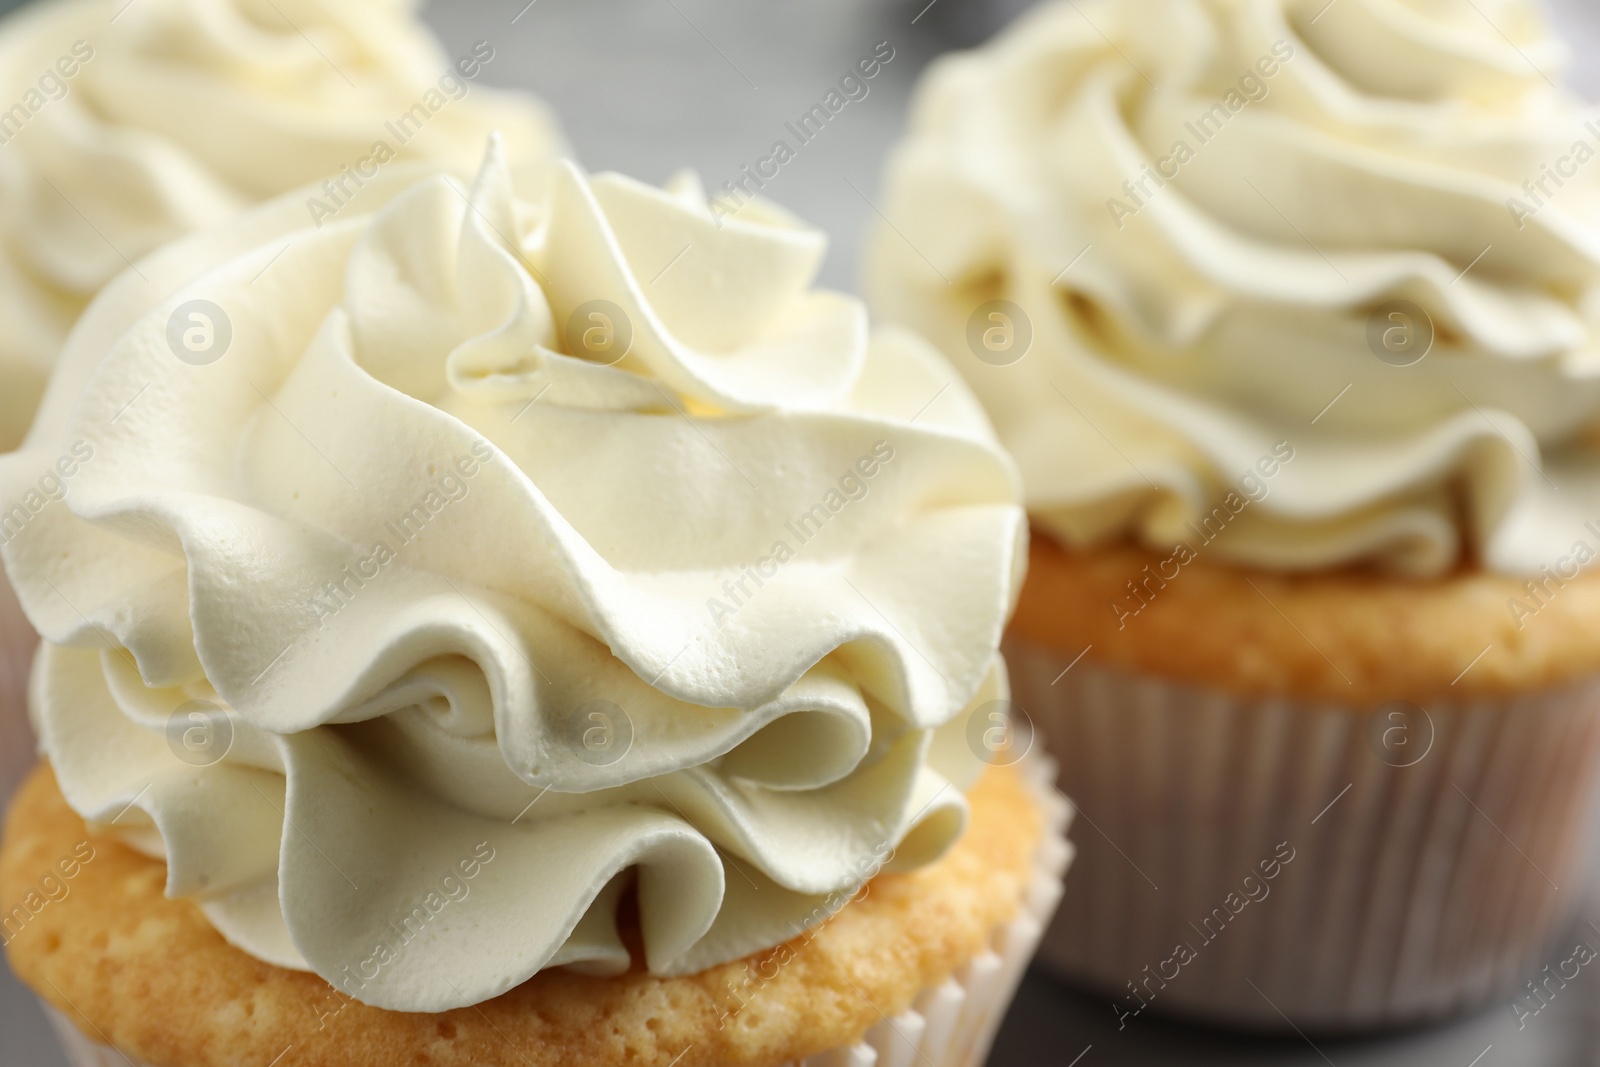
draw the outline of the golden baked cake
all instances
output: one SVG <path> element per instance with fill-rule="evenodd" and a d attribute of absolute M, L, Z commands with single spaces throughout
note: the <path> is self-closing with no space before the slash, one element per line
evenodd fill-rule
<path fill-rule="evenodd" d="M 138 1062 L 213 1065 L 270 1060 L 292 1047 L 298 1063 L 334 1066 L 387 1063 L 422 1052 L 436 1065 L 694 1065 L 766 1067 L 856 1043 L 870 1030 L 892 1049 L 918 1027 L 964 1020 L 908 1017 L 923 990 L 938 988 L 995 947 L 994 932 L 1036 912 L 1041 843 L 1053 838 L 1037 789 L 1014 767 L 995 767 L 973 787 L 971 828 L 942 859 L 914 873 L 880 875 L 829 923 L 769 950 L 689 976 L 655 977 L 636 970 L 616 979 L 548 972 L 489 1002 L 438 1014 L 398 1014 L 368 1007 L 310 975 L 268 966 L 227 943 L 190 902 L 166 898 L 164 865 L 109 839 L 94 835 L 64 802 L 47 768 L 38 769 L 13 808 L 0 864 L 0 894 L 22 903 L 35 893 L 51 903 L 28 917 L 5 919 L 7 955 L 19 976 L 98 1043 L 115 1047 Z M 989 1018 L 968 1014 L 965 1040 L 975 1043 Z M 81 857 L 64 869 L 60 856 Z"/>

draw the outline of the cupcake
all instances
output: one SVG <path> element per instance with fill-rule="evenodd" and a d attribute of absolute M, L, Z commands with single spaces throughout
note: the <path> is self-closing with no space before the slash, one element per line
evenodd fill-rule
<path fill-rule="evenodd" d="M 1008 639 L 1018 702 L 1060 747 L 1062 785 L 1084 812 L 1086 852 L 1043 953 L 1059 971 L 1106 992 L 1124 1026 L 1149 1007 L 1268 1027 L 1359 1028 L 1436 1017 L 1524 985 L 1578 887 L 1585 812 L 1596 779 L 1600 588 L 1588 566 L 1600 556 L 1600 345 L 1600 120 L 1558 84 L 1564 54 L 1533 5 L 1263 0 L 1047 3 L 985 49 L 938 62 L 920 88 L 910 135 L 894 155 L 868 272 L 875 312 L 934 338 L 973 386 L 1022 472 L 1035 539 L 1028 583 Z"/>
<path fill-rule="evenodd" d="M 471 169 L 490 130 L 503 130 L 508 154 L 525 183 L 560 149 L 560 137 L 540 104 L 528 98 L 497 93 L 481 84 L 494 73 L 495 50 L 488 41 L 448 57 L 403 0 L 136 0 L 44 0 L 0 21 L 0 317 L 0 450 L 14 450 L 23 439 L 66 333 L 98 289 L 162 244 L 270 198 L 315 182 L 303 197 L 306 222 L 334 221 L 357 188 L 397 160 L 434 159 Z M 26 670 L 36 640 L 5 589 L 0 604 L 0 803 L 34 757 L 34 744 L 21 717 Z M 0 536 L 10 538 L 44 506 L 69 491 L 80 456 L 62 455 L 33 473 L 34 494 L 0 504 Z"/>
<path fill-rule="evenodd" d="M 45 456 L 92 444 L 69 497 L 4 546 L 8 572 L 43 639 L 30 690 L 47 760 L 12 808 L 0 870 L 11 965 L 54 1011 L 79 1064 L 117 1054 L 153 1067 L 270 1061 L 291 1044 L 303 1064 L 782 1064 L 828 1053 L 848 1062 L 978 1063 L 1060 889 L 1065 807 L 1019 738 L 990 738 L 1009 696 L 998 644 L 1019 583 L 1026 529 L 1014 473 L 977 404 L 940 355 L 907 332 L 870 333 L 857 300 L 809 287 L 825 248 L 821 235 L 765 203 L 718 223 L 691 176 L 660 189 L 559 164 L 539 201 L 520 200 L 498 141 L 474 177 L 399 163 L 362 187 L 336 223 L 308 226 L 300 193 L 168 246 L 106 288 L 70 335 L 26 450 L 0 461 L 0 480 L 15 490 Z"/>

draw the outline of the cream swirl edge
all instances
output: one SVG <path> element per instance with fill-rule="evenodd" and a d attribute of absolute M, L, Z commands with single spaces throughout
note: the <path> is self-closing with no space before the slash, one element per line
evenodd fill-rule
<path fill-rule="evenodd" d="M 781 942 L 835 910 L 880 866 L 910 867 L 938 856 L 964 825 L 963 789 L 981 766 L 965 738 L 968 711 L 1007 694 L 997 641 L 1016 594 L 1025 532 L 1013 473 L 975 402 L 932 349 L 893 330 L 868 340 L 844 299 L 805 293 L 808 233 L 779 213 L 717 229 L 691 191 L 668 193 L 563 166 L 548 198 L 566 217 L 513 207 L 503 163 L 494 152 L 470 189 L 418 167 L 372 182 L 338 224 L 304 230 L 303 201 L 292 195 L 160 251 L 106 289 L 73 332 L 25 450 L 0 460 L 0 487 L 21 504 L 79 439 L 94 442 L 61 501 L 34 511 L 3 547 L 8 572 L 46 644 L 36 665 L 33 712 L 68 801 L 90 821 L 169 861 L 168 893 L 195 899 L 224 937 L 268 962 L 311 969 L 365 1003 L 430 1012 L 485 1000 L 556 964 L 609 974 L 629 965 L 614 910 L 634 871 L 646 961 L 655 973 L 686 973 Z M 682 344 L 671 328 L 715 307 L 711 286 L 684 284 L 635 319 L 661 329 L 636 369 L 598 367 L 522 342 L 550 335 L 555 317 L 534 278 L 586 273 L 626 307 L 649 277 L 627 261 L 688 229 L 763 279 L 794 290 L 732 360 L 791 361 L 818 325 L 785 316 L 799 307 L 833 319 L 864 356 L 827 362 L 810 409 L 785 405 L 796 379 L 780 373 L 763 407 L 756 373 L 736 374 L 725 417 L 689 413 L 713 395 L 716 357 Z M 450 413 L 391 388 L 361 370 L 353 335 L 395 306 L 422 307 L 447 343 L 474 400 L 448 386 Z M 336 532 L 404 513 L 442 468 L 474 456 L 470 489 L 336 614 L 309 608 L 315 589 L 366 550 Z M 779 520 L 815 506 L 878 441 L 894 458 L 807 546 L 726 619 L 707 605 L 784 535 Z M 594 696 L 628 709 L 634 745 L 616 764 L 590 766 L 549 719 Z M 170 312 L 198 295 L 232 309 L 233 347 L 208 367 L 178 362 L 165 341 Z M 220 763 L 195 768 L 172 745 L 173 712 L 199 700 L 222 706 L 232 743 Z M 617 513 L 554 468 L 532 477 L 509 459 L 531 443 L 635 494 Z M 413 271 L 440 266 L 433 289 L 351 296 L 343 277 L 380 278 L 404 259 Z M 700 397 L 661 389 L 651 366 L 673 365 Z M 674 516 L 709 489 L 720 524 Z M 529 362 L 470 375 L 520 352 Z M 718 262 L 674 267 L 713 278 Z"/>
<path fill-rule="evenodd" d="M 442 94 L 437 81 L 455 68 L 409 3 L 327 1 L 319 21 L 297 13 L 299 24 L 342 60 L 340 72 L 308 44 L 303 55 L 271 50 L 258 30 L 253 38 L 227 1 L 163 0 L 129 9 L 113 0 L 62 0 L 26 7 L 0 21 L 0 110 L 6 150 L 0 176 L 7 207 L 0 261 L 0 313 L 11 324 L 0 346 L 0 374 L 8 386 L 0 411 L 0 443 L 12 448 L 26 431 L 53 360 L 74 321 L 101 286 L 159 245 L 328 173 L 355 168 L 380 140 L 400 158 L 438 158 L 469 168 L 491 129 L 503 131 L 519 164 L 532 172 L 562 151 L 562 137 L 554 120 L 536 99 L 486 87 L 483 77 L 454 79 L 462 93 Z M 317 68 L 311 73 L 353 83 L 348 96 L 313 98 L 264 83 L 263 75 L 280 79 L 293 63 Z M 428 116 L 405 141 L 392 132 L 395 120 L 420 103 Z M 245 69 L 253 46 L 258 69 Z M 203 62 L 183 50 L 203 49 Z M 482 58 L 467 54 L 476 72 Z"/>
<path fill-rule="evenodd" d="M 1333 11 L 1317 22 L 1315 45 L 1300 35 L 1314 9 L 1273 0 L 1199 3 L 1046 4 L 986 48 L 938 61 L 919 87 L 911 134 L 893 155 L 886 180 L 886 225 L 873 235 L 866 270 L 874 313 L 934 339 L 975 387 L 1022 471 L 1034 520 L 1064 542 L 1086 548 L 1128 534 L 1160 549 L 1181 543 L 1239 564 L 1297 570 L 1366 562 L 1417 577 L 1445 573 L 1473 551 L 1492 570 L 1530 574 L 1600 557 L 1600 466 L 1584 437 L 1600 408 L 1594 299 L 1600 272 L 1600 169 L 1590 167 L 1530 217 L 1507 210 L 1523 179 L 1569 150 L 1596 114 L 1551 91 L 1512 45 L 1455 27 L 1437 31 L 1404 77 L 1519 88 L 1524 111 L 1477 120 L 1469 107 L 1382 98 L 1348 86 L 1321 53 L 1352 63 L 1386 43 L 1381 36 L 1356 49 Z M 1153 195 L 1132 198 L 1122 182 L 1139 178 L 1190 120 L 1223 97 L 1214 85 L 1194 87 L 1196 70 L 1248 71 L 1259 56 L 1273 58 L 1264 101 L 1250 103 Z M 1434 353 L 1412 368 L 1387 367 L 1370 352 L 1364 328 L 1372 308 L 1394 297 L 1420 303 L 1440 326 Z M 1013 366 L 986 366 L 966 339 L 969 313 L 989 297 L 1008 298 L 1032 316 L 1032 350 Z M 1377 249 L 1395 215 L 1354 209 L 1354 202 L 1402 204 L 1415 249 L 1340 251 L 1341 233 L 1353 227 Z M 1429 23 L 1372 0 L 1347 12 L 1418 42 Z M 1115 354 L 1060 308 L 1074 292 L 1109 320 Z M 1117 110 L 1119 93 L 1148 96 L 1147 129 Z M 1516 47 L 1548 64 L 1560 46 L 1534 36 Z M 1591 295 L 1570 302 L 1540 291 L 1546 285 Z M 1342 180 L 1363 190 L 1356 202 L 1332 192 Z M 1166 91 L 1147 90 L 1142 70 Z"/>

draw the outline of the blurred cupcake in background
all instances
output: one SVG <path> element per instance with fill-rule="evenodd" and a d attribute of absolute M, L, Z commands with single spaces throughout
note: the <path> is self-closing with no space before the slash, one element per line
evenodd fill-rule
<path fill-rule="evenodd" d="M 1017 477 L 978 404 L 940 354 L 906 331 L 871 332 L 859 300 L 811 287 L 825 238 L 764 201 L 717 221 L 692 176 L 661 189 L 560 164 L 538 200 L 521 200 L 497 144 L 476 177 L 400 163 L 361 189 L 334 226 L 313 227 L 298 192 L 160 250 L 105 289 L 71 334 L 26 448 L 0 461 L 6 491 L 23 491 L 37 466 L 83 439 L 96 447 L 67 497 L 4 547 L 7 570 L 45 640 L 31 690 L 47 758 L 13 803 L 0 862 L 0 900 L 38 900 L 7 931 L 11 966 L 52 1008 L 76 1064 L 269 1062 L 292 1043 L 301 1062 L 775 1067 L 792 1062 L 979 1064 L 1060 892 L 1066 810 L 1044 766 L 987 737 L 1009 694 L 998 646 L 1020 582 L 1026 526 Z M 217 329 L 200 352 L 174 330 L 199 309 Z M 46 901 L 31 889 L 48 878 L 71 889 Z"/>
<path fill-rule="evenodd" d="M 1600 555 L 1600 120 L 1558 83 L 1565 54 L 1533 4 L 1370 0 L 1129 0 L 1043 5 L 984 50 L 938 61 L 921 85 L 909 136 L 894 154 L 867 274 L 874 311 L 932 337 L 963 370 L 1021 468 L 1035 535 L 1028 582 L 1009 639 L 1018 701 L 1059 748 L 1063 784 L 1093 827 L 1046 954 L 1061 971 L 1109 991 L 1122 1018 L 1164 1008 L 1263 1026 L 1361 1027 L 1445 1014 L 1517 983 L 1578 889 L 1583 820 L 1600 752 L 1600 584 L 1587 569 Z"/>
<path fill-rule="evenodd" d="M 0 449 L 15 449 L 25 435 L 57 352 L 74 321 L 101 287 L 159 245 L 270 197 L 308 184 L 307 221 L 324 222 L 385 166 L 394 160 L 435 159 L 472 167 L 490 130 L 500 130 L 522 182 L 537 183 L 539 169 L 563 148 L 555 124 L 538 101 L 483 85 L 496 57 L 492 42 L 479 42 L 459 56 L 447 56 L 405 0 L 39 0 L 0 21 L 0 322 Z M 35 640 L 6 589 L 0 609 L 0 800 L 33 756 L 21 710 L 25 668 Z M 0 537 L 9 537 L 43 507 L 67 492 L 82 455 L 64 454 L 27 499 L 0 501 Z"/>

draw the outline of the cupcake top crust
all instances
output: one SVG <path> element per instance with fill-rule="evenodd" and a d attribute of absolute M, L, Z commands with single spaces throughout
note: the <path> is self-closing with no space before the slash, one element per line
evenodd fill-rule
<path fill-rule="evenodd" d="M 351 178 L 396 159 L 440 159 L 470 169 L 490 131 L 501 130 L 512 162 L 521 169 L 554 156 L 562 146 L 555 125 L 538 101 L 489 89 L 496 53 L 488 41 L 448 56 L 404 0 L 55 0 L 27 6 L 0 22 L 0 315 L 7 325 L 0 342 L 0 447 L 14 448 L 27 429 L 49 368 L 74 320 L 102 285 L 163 243 L 291 189 L 330 178 L 349 187 Z"/>
<path fill-rule="evenodd" d="M 0 460 L 6 570 L 45 642 L 35 671 L 32 712 L 65 798 L 86 820 L 167 862 L 167 894 L 194 899 L 222 935 L 263 962 L 313 971 L 364 1004 L 433 1012 L 491 999 L 548 967 L 683 975 L 781 943 L 836 911 L 872 874 L 931 862 L 959 835 L 983 748 L 968 731 L 1007 690 L 997 642 L 1015 600 L 1026 526 L 1014 473 L 975 401 L 938 353 L 902 331 L 870 335 L 858 301 L 809 287 L 825 247 L 821 235 L 767 204 L 718 222 L 691 176 L 660 189 L 559 163 L 537 200 L 516 197 L 502 144 L 493 139 L 476 175 L 396 162 L 359 188 L 334 218 L 311 224 L 299 193 L 167 247 L 105 289 L 72 333 L 26 449 Z M 619 931 L 637 923 L 638 961 Z"/>
<path fill-rule="evenodd" d="M 46 767 L 40 767 L 9 808 L 0 866 L 0 891 L 7 900 L 39 899 L 40 885 L 66 887 L 65 904 L 43 907 L 19 933 L 7 932 L 6 954 L 17 974 L 96 1041 L 137 1062 L 213 1067 L 292 1061 L 302 1067 L 344 1067 L 421 1062 L 440 1067 L 770 1067 L 845 1048 L 908 1009 L 994 945 L 995 932 L 1039 899 L 1041 873 L 1060 861 L 1065 845 L 1050 846 L 1050 819 L 1020 767 L 987 769 L 970 790 L 971 827 L 942 858 L 915 871 L 881 876 L 832 921 L 768 951 L 691 975 L 661 976 L 636 971 L 609 979 L 547 971 L 489 1002 L 438 1014 L 388 1012 L 360 1004 L 311 975 L 266 966 L 229 947 L 187 902 L 162 899 L 162 865 L 93 835 L 61 798 Z"/>
<path fill-rule="evenodd" d="M 891 161 L 883 227 L 874 240 L 867 273 L 876 311 L 936 338 L 971 382 L 1019 464 L 1034 520 L 1067 546 L 1089 547 L 1129 538 L 1161 551 L 1182 543 L 1219 561 L 1298 572 L 1366 563 L 1402 575 L 1440 575 L 1467 564 L 1517 576 L 1600 553 L 1600 463 L 1594 431 L 1600 408 L 1600 125 L 1596 112 L 1559 86 L 1565 54 L 1533 3 L 1456 0 L 1078 0 L 1045 4 L 983 50 L 938 61 L 920 88 L 910 134 Z"/>

